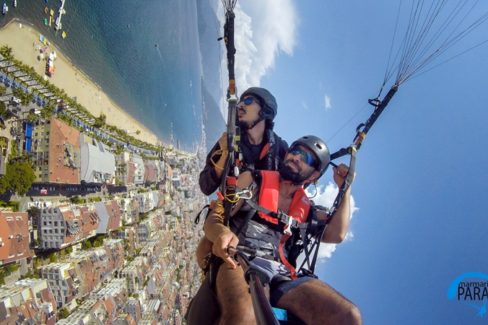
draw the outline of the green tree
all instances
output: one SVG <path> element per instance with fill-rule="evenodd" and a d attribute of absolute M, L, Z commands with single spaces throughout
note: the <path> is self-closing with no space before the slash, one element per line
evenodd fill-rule
<path fill-rule="evenodd" d="M 10 149 L 11 147 L 10 154 L 10 159 L 12 159 L 18 156 L 17 146 L 17 142 L 13 139 L 11 141 Z"/>
<path fill-rule="evenodd" d="M 2 119 L 7 120 L 10 116 L 11 115 L 4 102 L 0 101 L 0 117 L 2 117 Z"/>
<path fill-rule="evenodd" d="M 14 96 L 20 99 L 25 94 L 20 88 L 16 88 L 12 90 L 12 92 L 13 96 Z"/>
<path fill-rule="evenodd" d="M 74 196 L 69 199 L 71 203 L 76 204 L 81 204 L 86 203 L 86 199 L 82 198 L 78 196 Z"/>
<path fill-rule="evenodd" d="M 6 45 L 0 47 L 0 54 L 2 54 L 7 60 L 11 60 L 13 59 L 12 48 Z"/>
<path fill-rule="evenodd" d="M 36 177 L 32 165 L 28 160 L 24 159 L 13 159 L 7 164 L 6 173 L 0 180 L 0 193 L 5 193 L 8 189 L 20 195 L 24 195 L 29 189 L 34 181 Z"/>
<path fill-rule="evenodd" d="M 59 319 L 63 319 L 68 317 L 70 314 L 68 310 L 64 307 L 65 308 L 60 309 L 58 314 L 59 318 Z"/>
<path fill-rule="evenodd" d="M 50 254 L 49 255 L 49 262 L 52 263 L 56 263 L 58 261 L 58 257 L 56 253 L 54 252 Z"/>
<path fill-rule="evenodd" d="M 90 240 L 88 239 L 82 242 L 82 249 L 87 250 L 92 248 L 92 245 Z"/>
<path fill-rule="evenodd" d="M 34 96 L 32 93 L 23 93 L 23 95 L 24 96 L 20 97 L 22 105 L 26 106 L 27 105 L 33 100 Z"/>
<path fill-rule="evenodd" d="M 27 119 L 27 121 L 31 123 L 35 123 L 40 120 L 40 116 L 39 115 L 34 113 L 35 112 L 29 112 L 26 119 Z"/>
<path fill-rule="evenodd" d="M 42 118 L 47 120 L 48 119 L 54 114 L 55 109 L 53 105 L 49 104 L 41 110 L 41 116 Z"/>
<path fill-rule="evenodd" d="M 95 127 L 100 128 L 106 124 L 106 115 L 102 113 L 101 113 L 99 117 L 95 118 L 95 123 L 92 125 Z"/>
<path fill-rule="evenodd" d="M 3 96 L 6 92 L 6 87 L 1 85 L 0 86 L 0 96 Z"/>
<path fill-rule="evenodd" d="M 103 245 L 104 237 L 102 236 L 100 236 L 96 238 L 93 242 L 93 246 L 96 247 L 101 247 Z"/>

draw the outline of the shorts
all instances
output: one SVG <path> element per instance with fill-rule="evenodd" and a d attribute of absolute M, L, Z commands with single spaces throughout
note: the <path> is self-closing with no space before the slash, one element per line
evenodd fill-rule
<path fill-rule="evenodd" d="M 249 268 L 245 275 L 248 277 L 248 273 L 255 272 L 259 277 L 263 284 L 268 283 L 270 284 L 270 302 L 272 306 L 276 307 L 278 302 L 285 293 L 298 286 L 315 278 L 310 275 L 299 275 L 298 279 L 292 280 L 290 271 L 281 263 L 273 260 L 258 257 L 254 257 L 249 263 Z"/>

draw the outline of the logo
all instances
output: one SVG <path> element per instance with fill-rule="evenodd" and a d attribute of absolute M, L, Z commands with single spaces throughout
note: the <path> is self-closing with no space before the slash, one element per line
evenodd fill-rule
<path fill-rule="evenodd" d="M 448 300 L 455 300 L 476 310 L 478 316 L 483 317 L 487 314 L 488 294 L 488 274 L 477 272 L 469 272 L 460 275 L 453 281 L 451 283 L 448 290 Z"/>

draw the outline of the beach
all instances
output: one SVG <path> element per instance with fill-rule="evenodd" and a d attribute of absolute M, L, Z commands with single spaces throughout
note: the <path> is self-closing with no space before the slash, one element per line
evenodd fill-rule
<path fill-rule="evenodd" d="M 49 43 L 45 52 L 48 54 L 55 50 L 57 57 L 54 63 L 55 69 L 53 76 L 49 78 L 49 82 L 62 89 L 96 117 L 102 114 L 106 114 L 106 123 L 117 127 L 124 130 L 132 136 L 148 143 L 157 145 L 160 142 L 156 135 L 120 107 L 114 103 L 112 99 L 106 95 L 102 89 L 85 74 L 80 70 L 57 48 L 52 39 L 48 39 Z M 17 20 L 13 20 L 0 30 L 0 46 L 7 45 L 12 48 L 12 53 L 15 58 L 32 67 L 43 77 L 46 65 L 46 60 L 39 60 L 40 48 L 45 48 L 46 46 L 40 42 L 40 32 L 33 27 L 25 24 Z M 140 131 L 139 135 L 136 131 Z"/>

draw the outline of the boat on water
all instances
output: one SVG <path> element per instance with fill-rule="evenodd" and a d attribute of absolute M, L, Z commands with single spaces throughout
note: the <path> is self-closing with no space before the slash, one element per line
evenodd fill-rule
<path fill-rule="evenodd" d="M 58 30 L 62 28 L 61 17 L 62 16 L 57 16 L 55 20 L 55 27 L 54 25 L 55 30 Z"/>
<path fill-rule="evenodd" d="M 62 25 L 61 21 L 62 15 L 66 13 L 65 9 L 64 11 L 65 0 L 60 0 L 61 4 L 58 10 L 58 14 L 55 20 L 55 27 L 54 25 L 55 30 L 59 30 L 62 29 Z"/>
<path fill-rule="evenodd" d="M 67 35 L 66 31 L 63 31 L 62 33 L 62 37 L 64 40 L 67 36 Z"/>
<path fill-rule="evenodd" d="M 13 0 L 13 7 L 16 8 L 17 6 L 17 0 Z"/>
<path fill-rule="evenodd" d="M 5 15 L 8 13 L 8 7 L 5 1 L 3 4 L 2 10 L 2 14 Z"/>

